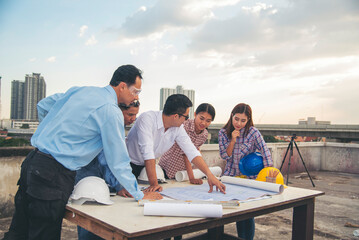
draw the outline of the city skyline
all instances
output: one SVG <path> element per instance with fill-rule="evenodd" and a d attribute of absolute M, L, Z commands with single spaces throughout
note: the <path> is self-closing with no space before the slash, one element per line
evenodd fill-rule
<path fill-rule="evenodd" d="M 108 84 L 116 68 L 123 64 L 132 64 L 144 71 L 140 112 L 159 109 L 160 89 L 181 85 L 196 92 L 194 109 L 203 102 L 211 103 L 216 109 L 215 123 L 227 122 L 231 110 L 237 103 L 244 102 L 252 107 L 254 124 L 297 124 L 299 119 L 314 117 L 321 121 L 329 121 L 333 124 L 359 124 L 359 112 L 355 110 L 359 88 L 359 47 L 357 43 L 359 38 L 359 1 L 311 0 L 268 0 L 257 2 L 245 0 L 196 0 L 157 0 L 109 1 L 105 3 L 98 1 L 74 1 L 66 0 L 59 2 L 14 0 L 0 2 L 0 62 L 2 118 L 10 118 L 10 103 L 11 81 L 24 78 L 28 72 L 41 72 L 46 78 L 48 95 L 66 91 L 73 86 L 104 86 Z"/>

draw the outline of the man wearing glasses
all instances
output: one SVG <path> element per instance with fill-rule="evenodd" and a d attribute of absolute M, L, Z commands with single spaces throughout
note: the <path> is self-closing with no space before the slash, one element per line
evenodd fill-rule
<path fill-rule="evenodd" d="M 144 198 L 160 198 L 159 194 L 144 194 L 140 191 L 135 177 L 131 172 L 130 161 L 125 142 L 125 135 L 123 115 L 118 106 L 119 103 L 129 104 L 138 98 L 142 82 L 141 71 L 132 65 L 125 65 L 119 67 L 114 73 L 109 85 L 105 87 L 73 87 L 65 93 L 52 95 L 40 101 L 37 106 L 40 123 L 35 133 L 31 139 L 31 143 L 35 148 L 26 158 L 22 164 L 20 178 L 18 182 L 19 188 L 15 197 L 15 211 L 9 231 L 5 234 L 4 239 L 60 239 L 62 221 L 68 199 L 73 189 L 76 171 L 85 166 L 102 151 L 106 157 L 106 162 L 116 178 L 125 189 L 137 200 Z"/>
<path fill-rule="evenodd" d="M 186 155 L 188 159 L 198 167 L 208 178 L 208 183 L 210 187 L 210 192 L 212 192 L 214 184 L 221 192 L 225 193 L 225 187 L 210 171 L 208 167 L 205 163 L 200 153 L 194 145 L 182 125 L 184 121 L 188 119 L 189 111 L 190 107 L 192 107 L 192 103 L 189 98 L 181 94 L 174 94 L 167 98 L 163 111 L 149 111 L 141 114 L 137 119 L 134 125 L 129 132 L 127 139 L 127 146 L 131 161 L 131 165 L 134 174 L 137 178 L 144 167 L 145 167 L 150 186 L 144 192 L 162 191 L 162 187 L 158 183 L 156 172 L 155 159 L 158 158 L 172 147 L 175 141 Z"/>
<path fill-rule="evenodd" d="M 139 101 L 135 101 L 130 104 L 131 105 L 125 105 L 127 104 L 120 103 L 119 106 L 124 116 L 124 120 L 125 126 L 131 125 L 136 119 L 137 115 L 139 111 L 140 102 Z"/>

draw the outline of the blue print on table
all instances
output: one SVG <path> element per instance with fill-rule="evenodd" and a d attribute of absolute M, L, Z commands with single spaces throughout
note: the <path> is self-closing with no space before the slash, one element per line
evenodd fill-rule
<path fill-rule="evenodd" d="M 181 200 L 209 200 L 220 201 L 241 200 L 245 200 L 257 198 L 265 196 L 278 194 L 278 193 L 270 191 L 253 188 L 231 184 L 226 184 L 226 195 L 220 192 L 215 190 L 215 186 L 212 193 L 208 193 L 209 189 L 210 188 L 206 185 L 193 186 L 172 188 L 165 189 L 160 193 L 163 195 L 174 199 Z"/>

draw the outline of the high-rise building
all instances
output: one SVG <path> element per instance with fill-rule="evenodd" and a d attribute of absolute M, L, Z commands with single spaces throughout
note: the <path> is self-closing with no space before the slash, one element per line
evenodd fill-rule
<path fill-rule="evenodd" d="M 191 101 L 193 105 L 194 106 L 190 108 L 189 116 L 190 118 L 194 118 L 194 114 L 195 98 L 195 92 L 194 90 L 190 90 L 182 89 L 184 88 L 180 85 L 177 85 L 175 89 L 167 88 L 161 88 L 160 91 L 160 110 L 163 110 L 165 103 L 167 99 L 170 95 L 177 94 L 182 94 L 187 96 Z"/>
<path fill-rule="evenodd" d="M 0 120 L 1 118 L 1 109 L 2 111 L 1 104 L 1 78 L 2 78 L 0 75 Z"/>
<path fill-rule="evenodd" d="M 10 119 L 24 119 L 23 111 L 24 101 L 24 82 L 22 82 L 18 80 L 13 80 L 11 86 L 11 106 Z"/>
<path fill-rule="evenodd" d="M 40 73 L 33 73 L 32 75 L 28 74 L 25 75 L 25 82 L 17 80 L 12 80 L 11 105 L 11 119 L 19 119 L 34 120 L 38 120 L 37 109 L 37 103 L 46 96 L 46 84 L 43 78 Z"/>

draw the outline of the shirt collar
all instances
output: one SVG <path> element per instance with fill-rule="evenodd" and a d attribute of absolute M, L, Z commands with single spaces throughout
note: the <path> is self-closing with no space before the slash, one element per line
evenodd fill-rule
<path fill-rule="evenodd" d="M 157 129 L 165 128 L 164 127 L 163 121 L 162 114 L 163 116 L 163 111 L 158 111 L 157 114 L 156 118 L 157 122 L 156 120 L 157 124 Z"/>
<path fill-rule="evenodd" d="M 111 85 L 107 85 L 105 88 L 111 95 L 111 96 L 113 99 L 115 103 L 115 104 L 119 104 L 118 103 L 117 95 L 115 91 Z"/>

